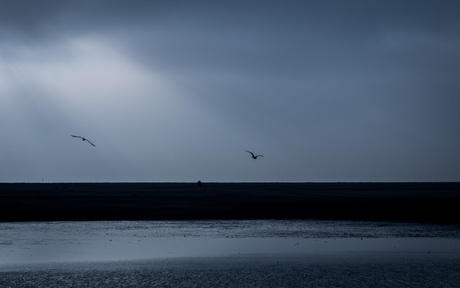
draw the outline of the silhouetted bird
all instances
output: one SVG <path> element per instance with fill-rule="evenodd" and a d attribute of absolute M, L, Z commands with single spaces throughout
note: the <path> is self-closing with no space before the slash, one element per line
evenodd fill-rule
<path fill-rule="evenodd" d="M 93 146 L 96 147 L 92 142 L 85 138 L 80 136 L 72 135 L 71 136 L 73 137 L 82 139 L 82 141 L 86 141 Z"/>
<path fill-rule="evenodd" d="M 262 155 L 255 155 L 251 152 L 247 150 L 244 150 L 247 152 L 251 154 L 253 159 L 257 159 L 259 157 L 265 157 Z"/>

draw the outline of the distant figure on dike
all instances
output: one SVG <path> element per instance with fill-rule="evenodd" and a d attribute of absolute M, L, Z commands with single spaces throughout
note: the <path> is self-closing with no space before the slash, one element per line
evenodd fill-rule
<path fill-rule="evenodd" d="M 197 182 L 198 186 L 202 186 L 202 182 L 200 180 Z"/>
<path fill-rule="evenodd" d="M 253 159 L 257 159 L 259 157 L 265 157 L 262 155 L 253 155 L 255 154 L 250 151 L 246 150 L 245 151 L 251 154 Z"/>

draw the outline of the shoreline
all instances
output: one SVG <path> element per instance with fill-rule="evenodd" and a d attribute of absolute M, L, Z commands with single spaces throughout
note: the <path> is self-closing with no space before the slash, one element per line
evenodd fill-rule
<path fill-rule="evenodd" d="M 460 205 L 460 182 L 380 182 L 286 183 L 235 183 L 203 182 L 201 186 L 196 183 L 131 183 L 0 183 L 0 222 L 31 221 L 82 221 L 105 220 L 249 220 L 253 219 L 308 220 L 344 220 L 460 224 L 460 216 L 456 211 Z"/>

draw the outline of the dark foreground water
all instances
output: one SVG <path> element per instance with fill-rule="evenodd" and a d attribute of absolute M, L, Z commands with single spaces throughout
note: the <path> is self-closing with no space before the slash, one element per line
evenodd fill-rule
<path fill-rule="evenodd" d="M 393 223 L 310 221 L 265 221 L 176 221 L 72 222 L 0 223 L 0 287 L 460 287 L 460 228 L 454 225 L 397 224 Z"/>
<path fill-rule="evenodd" d="M 459 259 L 439 257 L 406 257 L 388 258 L 382 255 L 344 255 L 337 257 L 321 257 L 269 256 L 177 259 L 126 262 L 120 263 L 57 264 L 19 267 L 0 273 L 0 287 L 7 287 L 458 287 L 460 282 Z"/>

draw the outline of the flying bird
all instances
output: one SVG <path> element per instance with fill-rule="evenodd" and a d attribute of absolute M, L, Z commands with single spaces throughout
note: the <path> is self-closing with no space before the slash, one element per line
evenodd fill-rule
<path fill-rule="evenodd" d="M 96 145 L 95 145 L 89 140 L 83 137 L 74 135 L 70 135 L 73 137 L 82 139 L 82 141 L 86 141 L 94 147 L 96 147 Z"/>
<path fill-rule="evenodd" d="M 251 152 L 247 150 L 244 150 L 247 152 L 251 154 L 253 159 L 257 159 L 259 157 L 265 157 L 262 155 L 255 155 Z"/>

